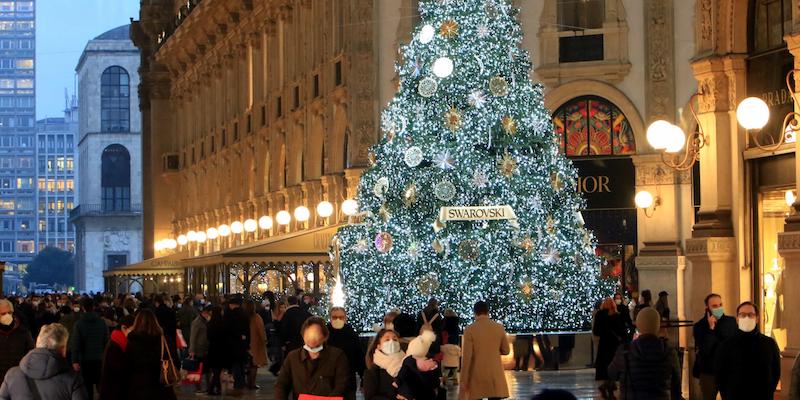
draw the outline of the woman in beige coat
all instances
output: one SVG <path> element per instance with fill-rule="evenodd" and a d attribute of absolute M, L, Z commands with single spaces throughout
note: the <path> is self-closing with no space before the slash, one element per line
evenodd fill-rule
<path fill-rule="evenodd" d="M 268 364 L 268 360 L 266 351 L 267 345 L 267 341 L 265 327 L 263 320 L 255 311 L 255 303 L 251 300 L 247 300 L 244 305 L 245 314 L 248 316 L 250 324 L 250 345 L 249 352 L 251 356 L 251 364 L 248 373 L 248 379 L 247 384 L 250 389 L 257 389 L 256 383 L 257 369 Z"/>
<path fill-rule="evenodd" d="M 489 319 L 487 302 L 479 301 L 474 306 L 475 322 L 466 328 L 463 335 L 462 364 L 459 398 L 468 400 L 488 398 L 509 398 L 509 392 L 502 363 L 501 356 L 510 354 L 510 346 L 504 329 L 502 325 Z"/>

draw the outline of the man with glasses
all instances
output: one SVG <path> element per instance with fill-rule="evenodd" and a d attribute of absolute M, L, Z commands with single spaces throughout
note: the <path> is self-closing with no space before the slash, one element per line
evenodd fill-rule
<path fill-rule="evenodd" d="M 349 384 L 348 382 L 349 390 L 345 400 L 351 399 L 355 399 L 355 394 L 357 387 L 356 382 L 356 375 L 362 377 L 366 367 L 365 362 L 365 355 L 362 349 L 359 337 L 351 325 L 346 323 L 347 319 L 344 307 L 334 307 L 330 309 L 330 323 L 328 324 L 329 336 L 327 343 L 330 347 L 335 347 L 343 351 L 347 357 L 350 369 Z"/>
<path fill-rule="evenodd" d="M 780 377 L 780 356 L 778 347 L 775 340 L 760 333 L 758 326 L 759 318 L 758 308 L 754 303 L 747 301 L 737 307 L 737 320 L 738 330 L 734 336 L 723 343 L 717 352 L 716 369 L 715 377 L 723 400 L 768 400 L 772 400 Z"/>
<path fill-rule="evenodd" d="M 692 370 L 693 376 L 699 380 L 703 400 L 716 400 L 719 390 L 714 377 L 715 362 L 718 349 L 724 341 L 734 336 L 737 330 L 737 323 L 734 317 L 726 315 L 721 296 L 714 292 L 705 297 L 705 314 L 699 321 L 695 323 L 693 329 L 694 343 L 696 351 L 696 357 Z"/>

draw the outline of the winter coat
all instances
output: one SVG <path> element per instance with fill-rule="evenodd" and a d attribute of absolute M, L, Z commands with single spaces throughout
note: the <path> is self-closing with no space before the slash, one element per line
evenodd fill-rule
<path fill-rule="evenodd" d="M 459 394 L 462 399 L 480 399 L 488 397 L 509 397 L 508 387 L 501 359 L 501 355 L 509 355 L 510 347 L 503 325 L 491 320 L 487 315 L 480 315 L 475 318 L 475 322 L 466 328 L 463 335 L 461 374 L 461 381 L 468 386 L 468 392 Z"/>
<path fill-rule="evenodd" d="M 191 332 L 191 325 L 198 315 L 197 310 L 192 306 L 187 306 L 183 305 L 177 312 L 177 316 L 178 326 L 184 338 L 188 345 L 191 345 L 191 338 L 190 340 Z"/>
<path fill-rule="evenodd" d="M 191 325 L 189 345 L 189 353 L 193 353 L 197 358 L 205 358 L 208 354 L 209 342 L 207 334 L 207 321 L 203 316 L 199 315 L 192 321 Z"/>
<path fill-rule="evenodd" d="M 172 387 L 166 387 L 160 383 L 161 363 L 162 359 L 161 344 L 162 337 L 149 335 L 139 332 L 132 332 L 127 336 L 128 341 L 125 352 L 126 375 L 126 387 L 136 390 L 128 390 L 127 400 L 173 400 L 177 397 Z M 164 358 L 168 357 L 164 353 Z"/>
<path fill-rule="evenodd" d="M 694 377 L 699 378 L 701 374 L 713 375 L 714 372 L 717 350 L 724 341 L 734 336 L 738 330 L 736 319 L 725 315 L 717 321 L 714 330 L 710 330 L 707 318 L 704 314 L 702 319 L 695 323 L 693 327 L 693 334 L 696 356 L 692 371 Z"/>
<path fill-rule="evenodd" d="M 349 393 L 348 388 L 350 373 L 346 356 L 341 350 L 330 346 L 325 346 L 316 360 L 310 359 L 306 350 L 302 349 L 293 350 L 286 357 L 275 384 L 274 399 L 279 400 L 288 400 L 290 391 L 292 395 L 291 399 L 297 400 L 300 394 L 307 394 L 321 396 L 331 396 L 346 397 L 350 395 L 355 396 L 355 393 Z"/>
<path fill-rule="evenodd" d="M 357 386 L 356 375 L 362 376 L 366 367 L 365 362 L 365 355 L 361 345 L 359 337 L 351 325 L 347 324 L 341 329 L 335 329 L 328 323 L 329 336 L 326 344 L 331 347 L 335 347 L 341 350 L 347 356 L 350 375 L 350 382 L 349 386 L 352 390 L 354 396 Z"/>
<path fill-rule="evenodd" d="M 286 351 L 288 352 L 302 347 L 304 343 L 300 331 L 305 320 L 311 316 L 308 312 L 297 306 L 288 306 L 279 326 L 279 334 L 286 347 Z"/>
<path fill-rule="evenodd" d="M 227 341 L 227 352 L 231 363 L 244 363 L 247 357 L 247 353 L 250 347 L 250 320 L 244 313 L 244 309 L 240 308 L 226 309 L 224 313 L 223 320 L 225 324 Z"/>
<path fill-rule="evenodd" d="M 70 339 L 71 357 L 73 363 L 81 363 L 85 361 L 101 361 L 107 344 L 109 339 L 109 332 L 104 320 L 97 313 L 92 312 L 83 314 L 81 318 L 76 322 Z"/>
<path fill-rule="evenodd" d="M 738 330 L 736 334 L 721 345 L 717 352 L 715 378 L 723 400 L 772 400 L 780 377 L 780 356 L 778 347 L 775 340 L 760 333 L 757 326 L 752 332 L 745 332 Z"/>
<path fill-rule="evenodd" d="M 459 366 L 461 354 L 461 348 L 454 344 L 446 344 L 440 347 L 444 356 L 442 362 L 442 367 L 447 368 L 458 368 Z"/>
<path fill-rule="evenodd" d="M 168 345 L 170 353 L 172 356 L 173 360 L 178 360 L 177 349 L 177 320 L 175 311 L 163 304 L 160 304 L 154 311 L 157 321 L 162 329 Z"/>
<path fill-rule="evenodd" d="M 249 351 L 252 358 L 252 364 L 259 367 L 267 366 L 268 360 L 266 350 L 267 344 L 266 331 L 262 317 L 255 313 L 250 319 L 249 323 L 250 333 Z"/>
<path fill-rule="evenodd" d="M 59 323 L 65 327 L 70 335 L 72 337 L 74 326 L 76 321 L 80 319 L 81 313 L 70 312 L 70 313 L 62 315 L 59 321 Z"/>
<path fill-rule="evenodd" d="M 627 335 L 625 329 L 624 322 L 620 314 L 610 315 L 607 310 L 601 310 L 596 314 L 593 329 L 593 334 L 599 337 L 598 350 L 595 362 L 595 380 L 610 380 L 608 373 L 608 367 L 612 360 L 619 346 Z"/>
<path fill-rule="evenodd" d="M 416 337 L 419 333 L 414 317 L 407 313 L 401 313 L 397 315 L 393 321 L 394 329 L 397 333 L 399 337 L 404 338 Z"/>
<path fill-rule="evenodd" d="M 676 350 L 664 340 L 654 335 L 642 335 L 631 343 L 620 346 L 608 368 L 608 373 L 611 379 L 620 381 L 621 399 L 626 400 L 681 400 L 681 368 L 679 364 Z"/>
<path fill-rule="evenodd" d="M 437 394 L 441 387 L 441 368 L 437 368 L 431 371 L 422 372 L 418 369 L 416 361 L 413 357 L 409 356 L 404 359 L 397 377 L 398 390 L 398 394 L 409 400 L 433 400 L 437 398 Z"/>
<path fill-rule="evenodd" d="M 80 374 L 74 372 L 66 359 L 52 350 L 41 348 L 35 348 L 22 358 L 20 365 L 9 370 L 0 388 L 0 399 L 5 400 L 28 399 L 34 398 L 30 387 L 28 377 L 32 380 L 30 384 L 35 386 L 41 398 L 48 400 L 87 400 L 88 396 Z"/>
<path fill-rule="evenodd" d="M 365 400 L 396 400 L 397 396 L 397 389 L 393 385 L 395 379 L 384 369 L 374 364 L 372 367 L 365 370 L 362 382 L 362 389 Z"/>
<path fill-rule="evenodd" d="M 99 400 L 109 400 L 124 399 L 128 389 L 125 378 L 127 374 L 127 370 L 125 350 L 127 346 L 127 339 L 124 333 L 120 330 L 115 330 L 111 335 L 111 339 L 106 347 L 102 365 L 101 378 L 99 388 Z"/>
<path fill-rule="evenodd" d="M 228 368 L 230 365 L 230 359 L 227 353 L 227 341 L 225 325 L 222 319 L 212 320 L 206 324 L 208 344 L 208 349 L 206 361 L 206 365 L 210 368 Z"/>
<path fill-rule="evenodd" d="M 29 331 L 22 323 L 19 318 L 15 318 L 14 322 L 8 326 L 4 326 L 0 325 L 0 377 L 5 376 L 6 372 L 13 367 L 18 365 L 21 359 L 34 347 L 34 343 Z"/>

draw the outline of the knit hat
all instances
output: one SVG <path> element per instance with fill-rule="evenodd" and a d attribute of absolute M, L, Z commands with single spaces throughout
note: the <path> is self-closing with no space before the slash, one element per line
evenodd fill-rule
<path fill-rule="evenodd" d="M 656 335 L 660 328 L 660 315 L 657 310 L 651 307 L 647 307 L 638 312 L 636 320 L 636 326 L 640 334 L 645 335 L 645 334 Z"/>
<path fill-rule="evenodd" d="M 426 358 L 428 352 L 431 344 L 422 334 L 412 340 L 408 345 L 407 349 L 406 354 L 415 358 L 418 359 Z"/>

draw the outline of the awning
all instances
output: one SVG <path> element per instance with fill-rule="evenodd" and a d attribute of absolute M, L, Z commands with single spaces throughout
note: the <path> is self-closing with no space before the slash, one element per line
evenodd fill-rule
<path fill-rule="evenodd" d="M 285 263 L 322 262 L 330 261 L 328 253 L 331 240 L 341 225 L 330 226 L 296 232 L 285 235 L 274 237 L 209 254 L 184 259 L 180 261 L 182 267 L 198 267 L 229 263 Z"/>
<path fill-rule="evenodd" d="M 132 264 L 106 271 L 103 272 L 104 277 L 117 276 L 170 275 L 183 274 L 184 270 L 180 263 L 180 261 L 188 256 L 188 252 L 181 252 L 161 257 L 149 259 L 138 263 Z"/>

